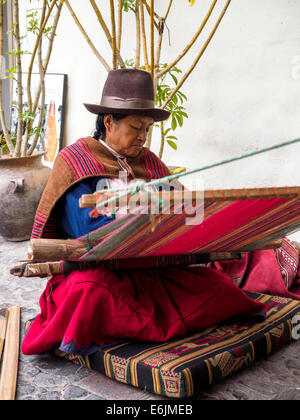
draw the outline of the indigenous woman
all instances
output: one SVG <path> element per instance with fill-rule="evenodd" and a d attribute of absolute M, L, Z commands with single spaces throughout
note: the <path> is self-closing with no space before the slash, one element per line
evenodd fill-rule
<path fill-rule="evenodd" d="M 122 339 L 131 339 L 155 342 L 162 342 L 177 336 L 184 336 L 188 331 L 203 329 L 235 316 L 251 316 L 264 313 L 264 305 L 252 299 L 234 283 L 221 266 L 216 268 L 200 266 L 196 267 L 133 270 L 112 272 L 102 267 L 73 272 L 68 275 L 56 275 L 50 279 L 40 299 L 41 312 L 30 325 L 21 347 L 25 354 L 37 354 L 57 348 L 64 352 L 85 355 L 93 353 L 102 345 Z M 165 177 L 170 173 L 163 162 L 144 146 L 147 133 L 153 123 L 167 119 L 170 113 L 154 108 L 154 95 L 152 79 L 149 73 L 139 70 L 123 69 L 110 72 L 104 87 L 100 105 L 85 105 L 90 112 L 98 115 L 95 137 L 82 138 L 62 150 L 56 159 L 50 179 L 39 204 L 31 238 L 77 238 L 113 221 L 109 215 L 102 215 L 95 219 L 90 217 L 88 209 L 80 209 L 78 202 L 82 194 L 88 194 L 116 182 L 120 171 L 126 171 L 127 180 L 141 179 L 148 181 Z"/>

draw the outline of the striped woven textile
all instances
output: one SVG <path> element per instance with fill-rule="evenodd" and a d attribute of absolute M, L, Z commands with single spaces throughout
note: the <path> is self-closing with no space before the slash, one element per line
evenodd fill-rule
<path fill-rule="evenodd" d="M 88 236 L 101 239 L 109 231 L 109 236 L 105 237 L 98 245 L 81 257 L 81 261 L 104 260 L 126 258 L 137 258 L 153 256 L 221 252 L 246 251 L 259 248 L 272 241 L 279 239 L 300 228 L 300 196 L 290 196 L 280 198 L 247 199 L 232 201 L 205 201 L 194 208 L 198 216 L 198 224 L 187 224 L 187 213 L 176 214 L 176 210 L 170 214 L 151 215 L 145 214 L 126 215 L 110 224 L 109 228 L 105 227 L 93 232 Z M 199 211 L 201 205 L 204 212 Z M 191 209 L 187 209 L 189 216 Z M 87 239 L 87 235 L 81 239 Z"/>
<path fill-rule="evenodd" d="M 219 382 L 228 376 L 248 366 L 257 360 L 270 354 L 293 340 L 293 327 L 295 327 L 295 316 L 300 314 L 300 302 L 285 298 L 273 297 L 267 295 L 247 292 L 250 297 L 266 304 L 267 310 L 267 318 L 261 322 L 257 319 L 248 320 L 236 319 L 202 331 L 196 331 L 186 336 L 163 343 L 151 343 L 128 341 L 121 341 L 116 344 L 103 346 L 100 350 L 90 356 L 84 356 L 70 355 L 56 350 L 56 354 L 60 356 L 99 372 L 119 382 L 132 385 L 146 391 L 173 398 L 187 398 L 199 393 L 208 386 Z"/>
<path fill-rule="evenodd" d="M 111 153 L 95 139 L 91 137 L 79 139 L 73 144 L 62 149 L 57 156 L 51 176 L 45 190 L 46 194 L 42 196 L 36 215 L 32 232 L 32 238 L 55 238 L 60 237 L 59 215 L 55 214 L 55 205 L 60 198 L 71 186 L 80 181 L 87 178 L 96 176 L 113 177 L 118 177 L 121 168 Z M 147 148 L 143 148 L 141 156 L 137 158 L 129 158 L 129 162 L 134 172 L 137 179 L 142 179 L 146 181 L 163 178 L 169 174 L 168 168 Z"/>

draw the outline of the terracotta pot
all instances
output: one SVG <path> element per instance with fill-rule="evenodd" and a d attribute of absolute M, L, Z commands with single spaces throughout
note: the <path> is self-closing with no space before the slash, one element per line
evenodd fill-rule
<path fill-rule="evenodd" d="M 51 169 L 42 164 L 42 157 L 45 152 L 37 152 L 31 156 L 18 158 L 6 157 L 0 158 L 0 234 L 6 241 L 24 241 L 29 239 L 31 234 L 35 213 L 42 193 L 50 176 Z"/>

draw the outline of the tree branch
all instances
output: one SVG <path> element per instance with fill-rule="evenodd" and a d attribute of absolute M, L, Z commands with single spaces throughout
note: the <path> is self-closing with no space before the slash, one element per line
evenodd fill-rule
<path fill-rule="evenodd" d="M 170 0 L 170 2 L 165 16 L 164 17 L 164 22 L 166 20 L 169 14 L 173 1 L 174 0 Z"/>
<path fill-rule="evenodd" d="M 32 106 L 31 85 L 31 79 L 33 66 L 36 54 L 40 44 L 43 34 L 43 32 L 48 21 L 51 15 L 53 9 L 56 4 L 56 0 L 53 0 L 53 2 L 49 8 L 46 17 L 42 20 L 41 18 L 41 23 L 38 35 L 32 52 L 31 59 L 28 69 L 27 84 L 27 89 L 28 107 L 30 112 L 32 112 Z"/>
<path fill-rule="evenodd" d="M 21 53 L 20 55 L 21 49 L 20 33 L 19 22 L 19 4 L 18 0 L 14 0 L 14 34 L 16 41 L 16 47 L 18 52 L 16 62 L 17 60 L 17 84 L 18 96 L 17 107 L 18 117 L 16 138 L 15 154 L 14 152 L 15 157 L 19 157 L 20 155 L 21 144 L 22 140 L 23 122 L 20 116 L 23 112 L 23 99 L 22 76 L 22 66 Z"/>
<path fill-rule="evenodd" d="M 46 74 L 47 70 L 51 55 L 54 41 L 55 40 L 56 32 L 57 27 L 63 5 L 63 4 L 64 3 L 60 2 L 57 9 L 56 14 L 54 18 L 53 24 L 49 40 L 48 48 L 44 62 L 43 66 L 44 65 L 45 72 Z M 40 83 L 37 90 L 33 107 L 33 114 L 35 114 L 37 109 L 41 92 L 41 83 Z"/>
<path fill-rule="evenodd" d="M 97 50 L 93 44 L 91 40 L 84 29 L 80 23 L 71 6 L 68 0 L 64 0 L 64 2 L 67 6 L 76 24 L 82 33 L 84 37 L 88 43 L 94 53 L 99 60 L 103 65 L 108 72 L 109 72 L 112 70 L 106 61 Z"/>
<path fill-rule="evenodd" d="M 116 28 L 115 17 L 114 0 L 110 0 L 111 21 L 112 33 L 112 51 L 113 59 L 112 57 L 113 70 L 116 70 L 117 68 L 118 59 L 118 55 L 116 47 Z"/>
<path fill-rule="evenodd" d="M 42 96 L 40 106 L 40 113 L 38 123 L 38 129 L 40 130 L 42 126 L 43 122 L 44 115 L 45 99 L 45 69 L 43 64 L 42 53 L 42 37 L 38 49 L 38 61 L 39 67 L 40 83 Z M 23 146 L 25 151 L 22 151 L 22 154 L 30 156 L 34 151 L 40 136 L 37 132 L 28 151 L 27 150 L 28 143 L 30 136 L 33 123 L 32 121 L 26 131 L 26 137 L 25 142 L 27 143 Z M 44 0 L 43 10 L 41 18 L 42 22 L 45 17 L 47 3 L 47 0 Z M 36 110 L 33 114 L 35 115 Z"/>
<path fill-rule="evenodd" d="M 7 127 L 5 116 L 3 100 L 3 90 L 2 71 L 4 67 L 3 65 L 4 57 L 4 5 L 1 1 L 0 6 L 0 73 L 1 71 L 0 78 L 0 118 L 3 134 L 11 155 L 13 155 L 15 150 L 12 142 L 10 136 L 9 131 Z"/>
<path fill-rule="evenodd" d="M 121 49 L 121 45 L 122 27 L 122 4 L 123 4 L 122 0 L 119 0 L 118 5 L 118 25 L 117 42 L 117 49 L 119 52 L 120 54 Z"/>
<path fill-rule="evenodd" d="M 151 15 L 151 9 L 147 3 L 147 1 L 146 0 L 142 0 L 144 4 L 149 15 L 150 17 Z M 162 18 L 154 11 L 154 16 L 158 19 Z M 157 29 L 158 31 L 158 25 L 155 23 Z"/>
<path fill-rule="evenodd" d="M 113 49 L 113 45 L 112 36 L 97 5 L 94 0 L 90 0 L 90 2 L 92 6 L 97 17 L 99 23 L 102 28 L 109 43 L 112 49 Z M 117 39 L 116 44 L 117 53 L 119 62 L 121 67 L 125 67 L 124 61 L 123 60 L 120 54 L 120 47 L 118 47 L 118 41 L 120 44 L 120 40 Z M 120 22 L 119 24 L 119 32 L 118 37 L 119 35 L 121 40 L 121 35 Z M 118 17 L 120 21 L 120 16 L 118 16 Z M 122 4 L 122 0 L 118 0 L 121 1 Z M 122 19 L 122 15 L 121 13 L 121 17 Z M 122 20 L 121 18 L 121 22 L 122 24 Z M 121 11 L 122 13 L 122 8 Z"/>
<path fill-rule="evenodd" d="M 159 79 L 160 78 L 165 74 L 173 67 L 183 58 L 193 45 L 198 38 L 199 36 L 202 32 L 213 11 L 215 6 L 217 2 L 217 0 L 213 0 L 212 4 L 206 16 L 200 26 L 198 30 L 195 34 L 191 41 L 189 42 L 181 54 L 171 63 L 164 69 L 156 75 Z"/>
<path fill-rule="evenodd" d="M 135 68 L 139 68 L 140 66 L 140 60 L 141 40 L 141 25 L 140 20 L 139 5 L 139 1 L 136 1 L 135 13 L 136 23 L 136 53 L 135 64 Z"/>
<path fill-rule="evenodd" d="M 150 36 L 151 42 L 150 40 L 151 50 L 150 48 L 151 56 L 151 68 L 150 66 L 151 71 L 152 79 L 154 79 L 154 40 L 154 0 L 151 0 L 150 13 L 150 22 L 151 20 L 150 29 Z"/>
<path fill-rule="evenodd" d="M 143 43 L 144 58 L 145 62 L 146 71 L 150 72 L 148 55 L 147 48 L 146 34 L 145 27 L 144 7 L 143 1 L 141 0 L 139 0 L 140 6 L 141 24 L 141 28 Z"/>
<path fill-rule="evenodd" d="M 200 59 L 203 55 L 207 48 L 214 35 L 220 24 L 231 2 L 231 0 L 227 0 L 226 4 L 212 31 L 209 36 L 203 47 L 197 56 L 189 70 L 187 71 L 181 80 L 173 90 L 167 99 L 162 106 L 161 109 L 164 109 L 172 99 L 177 92 L 181 87 L 193 70 L 194 70 Z"/>

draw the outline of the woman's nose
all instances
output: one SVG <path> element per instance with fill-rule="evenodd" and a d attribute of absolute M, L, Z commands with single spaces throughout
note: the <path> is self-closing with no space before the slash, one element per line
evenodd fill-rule
<path fill-rule="evenodd" d="M 138 135 L 138 139 L 144 142 L 146 141 L 147 135 L 147 131 L 143 129 L 141 129 L 140 131 L 139 129 Z"/>

